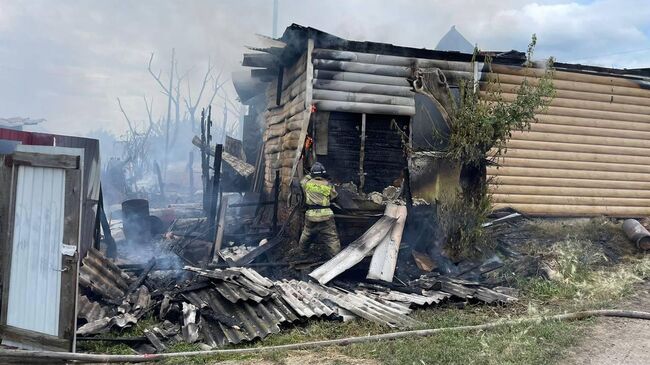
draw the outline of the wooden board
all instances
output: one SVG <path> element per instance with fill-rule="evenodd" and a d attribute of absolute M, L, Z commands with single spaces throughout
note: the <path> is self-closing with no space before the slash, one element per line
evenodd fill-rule
<path fill-rule="evenodd" d="M 36 167 L 46 167 L 68 169 L 79 169 L 79 156 L 74 156 L 59 154 L 32 153 L 30 152 L 16 152 L 11 155 L 11 163 L 18 165 L 26 165 Z"/>

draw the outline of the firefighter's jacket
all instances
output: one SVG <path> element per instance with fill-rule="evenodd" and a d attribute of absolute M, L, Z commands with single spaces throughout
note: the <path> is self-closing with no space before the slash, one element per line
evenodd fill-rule
<path fill-rule="evenodd" d="M 330 208 L 331 200 L 336 199 L 337 193 L 333 185 L 326 179 L 319 177 L 314 178 L 307 174 L 301 181 L 301 186 L 304 192 L 307 208 L 305 216 L 308 221 L 315 222 L 323 222 L 333 217 L 333 212 Z"/>

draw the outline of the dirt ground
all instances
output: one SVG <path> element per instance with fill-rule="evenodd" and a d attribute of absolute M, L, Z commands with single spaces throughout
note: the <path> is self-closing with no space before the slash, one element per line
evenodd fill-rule
<path fill-rule="evenodd" d="M 349 365 L 379 365 L 378 361 L 367 359 L 358 359 L 339 354 L 326 352 L 317 352 L 299 351 L 293 353 L 287 357 L 282 359 L 282 364 L 287 365 L 340 365 L 344 364 Z M 216 363 L 213 365 L 277 365 L 278 362 L 259 360 L 250 360 L 248 361 L 229 361 Z"/>
<path fill-rule="evenodd" d="M 579 346 L 570 349 L 569 356 L 559 363 L 563 365 L 571 365 L 628 364 L 632 365 L 641 364 L 650 364 L 650 321 L 618 318 L 600 318 Z M 645 311 L 650 311 L 650 282 L 647 282 L 639 288 L 634 296 L 618 308 L 622 309 Z"/>

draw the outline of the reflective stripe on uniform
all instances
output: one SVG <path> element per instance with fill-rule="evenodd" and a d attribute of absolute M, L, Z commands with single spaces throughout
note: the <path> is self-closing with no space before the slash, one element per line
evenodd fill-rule
<path fill-rule="evenodd" d="M 320 209 L 310 209 L 306 211 L 306 216 L 311 217 L 328 217 L 332 215 L 333 215 L 333 211 L 329 208 L 324 208 Z"/>
<path fill-rule="evenodd" d="M 334 190 L 333 186 L 329 184 L 326 180 L 318 179 L 313 179 L 308 176 L 301 183 L 302 186 L 305 193 L 305 203 L 309 206 L 318 206 L 324 208 L 318 208 L 308 209 L 306 212 L 306 217 L 311 221 L 317 222 L 326 220 L 333 215 L 333 211 L 329 208 L 330 204 L 330 199 Z"/>
<path fill-rule="evenodd" d="M 325 207 L 330 206 L 330 196 L 332 189 L 329 185 L 323 185 L 312 180 L 305 183 L 306 201 L 307 205 L 319 205 Z"/>

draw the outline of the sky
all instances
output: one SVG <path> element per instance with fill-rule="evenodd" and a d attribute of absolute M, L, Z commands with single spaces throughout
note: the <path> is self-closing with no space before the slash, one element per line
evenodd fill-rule
<path fill-rule="evenodd" d="M 118 96 L 129 117 L 141 126 L 147 117 L 143 96 L 153 100 L 153 114 L 156 119 L 166 114 L 166 99 L 147 69 L 149 58 L 154 54 L 152 69 L 166 77 L 172 47 L 177 55 L 179 71 L 187 77 L 181 88 L 185 95 L 190 88 L 195 98 L 209 61 L 223 74 L 224 91 L 214 102 L 214 108 L 223 108 L 223 97 L 237 100 L 229 79 L 230 72 L 242 70 L 241 61 L 246 46 L 259 46 L 255 33 L 272 35 L 272 0 L 147 0 L 131 1 L 109 0 L 71 0 L 43 1 L 0 0 L 0 117 L 26 117 L 47 119 L 38 128 L 49 132 L 91 136 L 101 129 L 120 136 L 128 127 L 117 105 Z M 497 0 L 328 0 L 279 0 L 279 32 L 292 23 L 311 26 L 347 39 L 376 41 L 421 48 L 435 48 L 438 41 L 453 25 L 471 42 L 486 50 L 525 50 L 533 33 L 537 33 L 538 43 L 536 58 L 554 57 L 559 61 L 622 68 L 650 67 L 650 6 L 643 0 L 548 1 Z"/>

